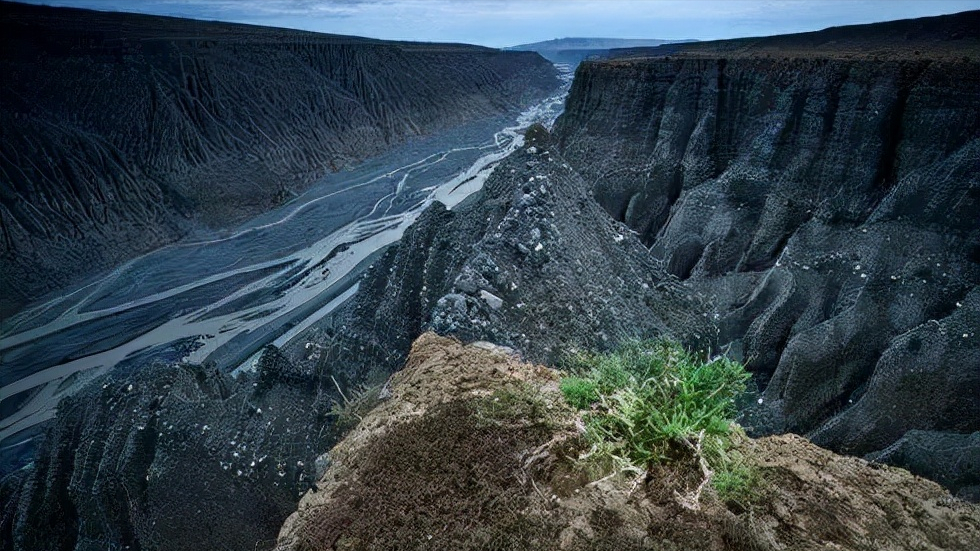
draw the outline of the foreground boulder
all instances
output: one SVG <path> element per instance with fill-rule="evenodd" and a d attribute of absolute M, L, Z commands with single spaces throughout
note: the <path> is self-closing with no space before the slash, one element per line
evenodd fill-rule
<path fill-rule="evenodd" d="M 577 414 L 566 406 L 558 389 L 558 372 L 521 361 L 508 349 L 482 343 L 467 345 L 429 333 L 415 341 L 404 370 L 393 376 L 381 391 L 386 399 L 319 463 L 330 466 L 282 528 L 276 551 L 330 549 L 707 549 L 713 550 L 772 549 L 974 549 L 980 545 L 980 508 L 954 499 L 942 487 L 902 470 L 839 456 L 792 434 L 746 442 L 743 450 L 761 474 L 760 497 L 748 504 L 725 504 L 707 491 L 692 505 L 692 466 L 680 464 L 657 469 L 634 481 L 614 477 L 592 481 L 577 468 L 574 459 L 583 448 L 576 425 Z"/>

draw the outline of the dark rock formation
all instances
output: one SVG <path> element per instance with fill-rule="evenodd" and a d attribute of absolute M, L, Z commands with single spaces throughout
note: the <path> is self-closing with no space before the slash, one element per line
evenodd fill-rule
<path fill-rule="evenodd" d="M 842 50 L 810 50 L 805 58 L 767 58 L 744 49 L 728 59 L 725 48 L 672 58 L 636 58 L 581 65 L 564 113 L 555 128 L 563 157 L 580 173 L 607 212 L 636 231 L 666 268 L 711 302 L 710 317 L 718 322 L 719 345 L 748 360 L 763 393 L 744 421 L 759 433 L 798 432 L 835 451 L 862 455 L 884 449 L 913 429 L 966 434 L 980 429 L 980 321 L 976 289 L 980 279 L 980 103 L 980 63 L 974 54 L 980 41 L 975 25 L 969 35 L 938 32 L 928 20 L 940 59 L 896 53 L 891 60 L 848 59 Z M 977 19 L 978 11 L 944 19 L 950 29 Z M 977 474 L 980 465 L 962 463 L 959 467 Z"/>
<path fill-rule="evenodd" d="M 37 455 L 34 469 L 27 474 L 16 507 L 3 506 L 4 541 L 15 549 L 60 549 L 84 551 L 116 548 L 169 550 L 204 549 L 252 550 L 259 543 L 274 538 L 283 520 L 294 510 L 299 497 L 313 486 L 315 458 L 331 443 L 329 403 L 316 392 L 314 374 L 297 371 L 271 346 L 262 353 L 255 375 L 245 375 L 236 380 L 207 367 L 150 365 L 127 373 L 112 373 L 61 403 L 57 420 Z"/>
<path fill-rule="evenodd" d="M 5 37 L 0 59 L 0 130 L 0 269 L 4 273 L 0 312 L 6 316 L 31 299 L 170 242 L 199 227 L 224 227 L 283 202 L 324 173 L 342 169 L 409 137 L 508 112 L 545 95 L 558 85 L 553 67 L 538 55 L 462 45 L 399 43 L 250 26 L 4 3 L 0 32 Z"/>
<path fill-rule="evenodd" d="M 480 192 L 450 212 L 437 203 L 428 209 L 397 244 L 367 273 L 345 316 L 341 340 L 395 354 L 384 356 L 394 370 L 413 340 L 427 328 L 469 340 L 487 340 L 515 347 L 537 361 L 552 361 L 570 347 L 605 347 L 624 337 L 670 333 L 694 346 L 705 345 L 713 338 L 713 330 L 702 314 L 707 307 L 653 261 L 636 236 L 625 226 L 611 219 L 588 194 L 587 185 L 554 150 L 548 130 L 536 125 L 527 131 L 527 146 L 501 162 Z M 348 368 L 356 359 L 336 360 L 336 365 Z"/>

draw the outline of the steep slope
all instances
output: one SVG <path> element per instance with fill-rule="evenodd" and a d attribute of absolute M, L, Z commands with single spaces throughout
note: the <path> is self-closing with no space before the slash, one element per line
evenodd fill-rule
<path fill-rule="evenodd" d="M 361 282 L 359 294 L 342 310 L 306 337 L 329 348 L 317 360 L 339 378 L 357 380 L 358 366 L 386 365 L 390 371 L 399 367 L 412 341 L 427 329 L 469 340 L 490 340 L 518 348 L 537 361 L 552 361 L 572 347 L 605 347 L 625 336 L 670 333 L 692 346 L 703 346 L 712 340 L 713 329 L 703 315 L 706 305 L 651 259 L 637 237 L 625 226 L 612 220 L 589 195 L 586 184 L 554 149 L 549 133 L 538 124 L 528 131 L 525 147 L 503 160 L 479 192 L 451 211 L 435 203 L 409 228 L 402 240 L 373 265 Z M 303 350 L 285 350 L 294 357 L 305 355 Z"/>
<path fill-rule="evenodd" d="M 271 347 L 263 352 L 254 377 L 233 378 L 205 365 L 150 365 L 101 377 L 60 404 L 59 415 L 36 454 L 33 468 L 5 480 L 0 495 L 8 494 L 11 502 L 0 507 L 0 543 L 4 549 L 24 550 L 57 549 L 82 551 L 112 549 L 174 550 L 201 549 L 237 551 L 255 549 L 257 543 L 273 540 L 283 520 L 294 511 L 299 497 L 312 486 L 316 457 L 333 442 L 328 399 L 317 391 L 314 374 L 297 370 Z"/>
<path fill-rule="evenodd" d="M 501 51 L 465 45 L 399 43 L 232 24 L 21 5 L 4 2 L 0 31 L 5 35 L 0 67 L 5 76 L 0 91 L 0 267 L 4 274 L 0 313 L 8 314 L 28 301 L 141 253 L 171 242 L 195 229 L 225 227 L 289 199 L 320 175 L 349 166 L 408 138 L 512 111 L 558 86 L 555 70 L 537 54 Z"/>
<path fill-rule="evenodd" d="M 887 36 L 895 27 L 932 29 L 909 44 L 937 43 L 915 55 L 903 49 L 901 37 L 881 47 L 896 46 L 888 60 L 842 54 L 850 45 L 807 50 L 805 57 L 770 57 L 741 43 L 711 50 L 699 43 L 690 55 L 628 58 L 581 65 L 565 111 L 555 130 L 563 157 L 580 173 L 606 211 L 635 230 L 667 268 L 712 303 L 709 313 L 719 327 L 718 344 L 748 360 L 763 393 L 744 422 L 760 433 L 793 431 L 838 451 L 862 455 L 885 449 L 913 429 L 924 431 L 905 445 L 929 450 L 931 436 L 958 435 L 975 456 L 976 440 L 965 437 L 980 430 L 980 222 L 980 64 L 977 26 L 968 33 L 956 31 L 977 20 L 978 11 L 944 18 L 867 27 L 865 36 Z M 970 462 L 930 468 L 927 461 L 916 461 L 920 473 L 960 482 L 951 486 L 976 496 L 979 466 Z M 801 34 L 772 40 L 782 45 L 830 40 Z M 896 461 L 922 453 L 885 454 Z"/>
<path fill-rule="evenodd" d="M 939 486 L 898 469 L 871 465 L 861 459 L 840 457 L 793 435 L 765 438 L 744 444 L 744 450 L 761 477 L 758 500 L 743 506 L 723 503 L 708 490 L 694 506 L 680 498 L 691 490 L 686 470 L 695 466 L 679 461 L 629 481 L 632 476 L 591 481 L 575 466 L 575 457 L 588 447 L 575 426 L 582 421 L 565 404 L 558 390 L 558 374 L 553 370 L 519 361 L 511 350 L 487 343 L 467 345 L 428 333 L 416 340 L 404 368 L 385 386 L 386 399 L 322 459 L 329 467 L 282 527 L 277 551 L 386 549 L 631 550 L 770 550 L 783 549 L 968 550 L 980 545 L 980 508 L 954 499 Z"/>

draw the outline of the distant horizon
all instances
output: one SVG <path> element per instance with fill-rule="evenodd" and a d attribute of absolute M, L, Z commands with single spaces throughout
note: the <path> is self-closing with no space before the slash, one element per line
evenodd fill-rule
<path fill-rule="evenodd" d="M 571 38 L 627 40 L 705 41 L 811 32 L 831 27 L 866 24 L 950 14 L 980 9 L 980 0 L 878 0 L 855 2 L 848 0 L 827 0 L 819 2 L 798 0 L 478 0 L 463 2 L 455 0 L 15 0 L 20 3 L 188 18 L 198 20 L 250 24 L 387 40 L 465 43 L 499 48 Z"/>
<path fill-rule="evenodd" d="M 683 42 L 696 42 L 699 40 L 693 39 L 679 39 L 673 40 L 669 39 L 647 38 L 621 37 L 597 36 L 564 36 L 535 42 L 518 44 L 504 47 L 505 48 L 561 42 L 570 40 L 583 41 L 593 41 L 597 42 L 608 41 L 614 41 L 629 42 L 634 41 L 639 42 L 643 41 L 658 42 L 674 42 L 678 43 Z"/>

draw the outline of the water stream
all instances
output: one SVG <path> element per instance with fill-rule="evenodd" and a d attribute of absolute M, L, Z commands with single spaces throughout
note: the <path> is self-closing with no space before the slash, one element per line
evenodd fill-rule
<path fill-rule="evenodd" d="M 233 230 L 222 233 L 204 233 L 130 261 L 84 285 L 29 308 L 3 323 L 0 339 L 0 455 L 23 454 L 39 433 L 37 426 L 54 416 L 57 401 L 108 370 L 129 368 L 155 361 L 213 362 L 224 370 L 235 370 L 266 344 L 284 345 L 357 293 L 359 274 L 389 245 L 397 241 L 428 205 L 438 200 L 451 209 L 480 188 L 501 160 L 524 143 L 520 130 L 537 121 L 550 126 L 562 109 L 572 74 L 564 67 L 564 86 L 557 94 L 522 112 L 515 120 L 486 121 L 400 146 L 351 170 L 328 175 L 300 197 Z"/>

